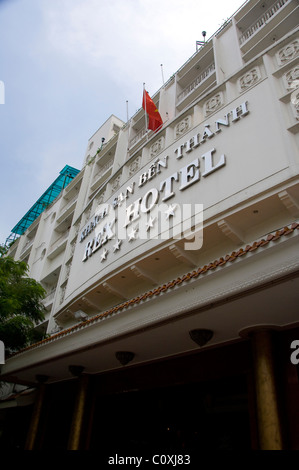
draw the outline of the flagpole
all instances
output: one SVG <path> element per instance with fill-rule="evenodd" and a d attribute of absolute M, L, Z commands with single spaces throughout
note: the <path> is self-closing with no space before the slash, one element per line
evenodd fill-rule
<path fill-rule="evenodd" d="M 164 85 L 164 79 L 163 68 L 163 64 L 159 65 L 161 66 L 162 77 L 163 87 Z"/>
<path fill-rule="evenodd" d="M 128 104 L 128 100 L 126 100 L 126 107 L 127 117 L 128 133 L 127 150 L 127 157 L 129 153 L 130 140 L 131 132 L 131 123 L 132 119 L 129 120 L 129 115 Z"/>
<path fill-rule="evenodd" d="M 130 143 L 131 132 L 132 122 L 132 118 L 131 118 L 128 124 L 129 126 L 128 133 L 128 137 L 127 152 L 127 156 L 129 155 Z"/>
<path fill-rule="evenodd" d="M 144 108 L 145 110 L 145 123 L 147 139 L 148 141 L 148 125 L 147 118 L 146 101 L 147 101 L 145 95 L 145 81 L 143 84 L 143 98 L 145 106 Z"/>

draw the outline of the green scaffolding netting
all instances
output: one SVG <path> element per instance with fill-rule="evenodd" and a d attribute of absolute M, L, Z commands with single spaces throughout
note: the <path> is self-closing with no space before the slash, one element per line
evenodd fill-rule
<path fill-rule="evenodd" d="M 70 166 L 66 165 L 60 172 L 58 177 L 56 179 L 42 195 L 22 218 L 14 227 L 11 232 L 12 232 L 8 240 L 12 240 L 16 238 L 17 235 L 22 235 L 27 229 L 34 221 L 46 208 L 50 204 L 54 201 L 54 200 L 60 193 L 80 171 Z"/>

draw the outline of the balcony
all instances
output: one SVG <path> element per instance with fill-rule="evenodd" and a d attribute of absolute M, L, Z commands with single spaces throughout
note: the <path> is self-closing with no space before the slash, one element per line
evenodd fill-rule
<path fill-rule="evenodd" d="M 34 240 L 35 239 L 30 239 L 30 241 L 29 239 L 23 248 L 22 247 L 21 255 L 22 257 L 28 255 L 30 253 Z"/>
<path fill-rule="evenodd" d="M 49 255 L 48 253 L 48 258 L 51 259 L 53 259 L 64 250 L 67 243 L 68 238 L 70 233 L 70 230 L 67 230 L 66 232 L 62 234 L 59 238 L 57 238 L 55 242 L 51 245 Z"/>
<path fill-rule="evenodd" d="M 71 213 L 75 208 L 78 196 L 77 193 L 75 197 L 74 197 L 69 201 L 66 204 L 61 210 L 61 213 L 57 219 L 58 224 L 59 223 Z"/>
<path fill-rule="evenodd" d="M 99 168 L 98 172 L 94 175 L 93 182 L 91 186 L 92 191 L 96 188 L 106 180 L 110 175 L 112 170 L 113 164 L 113 158 L 109 160 Z"/>
<path fill-rule="evenodd" d="M 287 31 L 290 31 L 298 25 L 298 4 L 297 0 L 276 0 L 262 15 L 258 15 L 256 10 L 251 11 L 236 24 L 241 32 L 241 36 L 239 38 L 240 47 L 243 54 L 243 58 L 248 61 L 268 47 L 285 35 Z M 297 7 L 297 12 L 295 11 Z"/>
<path fill-rule="evenodd" d="M 213 62 L 200 73 L 193 81 L 178 94 L 177 99 L 177 106 L 180 110 L 189 104 L 203 92 L 207 90 L 212 83 L 216 80 L 215 67 L 215 63 Z"/>
<path fill-rule="evenodd" d="M 42 302 L 46 309 L 49 310 L 53 303 L 55 295 L 56 290 L 56 286 L 51 292 L 47 294 L 45 298 L 44 298 Z"/>
<path fill-rule="evenodd" d="M 129 148 L 133 147 L 135 145 L 143 139 L 144 137 L 148 132 L 146 128 L 144 127 L 129 141 Z"/>
<path fill-rule="evenodd" d="M 241 36 L 239 39 L 240 45 L 241 45 L 249 39 L 251 38 L 251 36 L 255 34 L 278 13 L 285 4 L 289 2 L 289 0 L 279 0 L 273 5 L 262 15 L 252 24 L 247 29 Z"/>

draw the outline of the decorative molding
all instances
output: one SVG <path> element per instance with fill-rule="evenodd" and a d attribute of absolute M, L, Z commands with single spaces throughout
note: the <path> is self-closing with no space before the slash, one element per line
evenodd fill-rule
<path fill-rule="evenodd" d="M 156 156 L 163 150 L 165 145 L 165 141 L 164 136 L 162 136 L 156 141 L 152 144 L 149 150 L 149 158 L 150 160 Z"/>
<path fill-rule="evenodd" d="M 85 214 L 85 223 L 89 221 L 88 220 L 90 219 L 91 210 L 91 207 L 89 207 Z"/>
<path fill-rule="evenodd" d="M 127 298 L 121 290 L 116 288 L 107 282 L 105 282 L 104 281 L 103 286 L 106 290 L 108 292 L 122 299 L 127 300 Z"/>
<path fill-rule="evenodd" d="M 293 92 L 291 98 L 291 105 L 295 119 L 298 121 L 299 121 L 299 88 Z"/>
<path fill-rule="evenodd" d="M 128 166 L 128 176 L 130 177 L 134 175 L 139 169 L 141 164 L 141 156 L 139 156 L 133 160 Z"/>
<path fill-rule="evenodd" d="M 96 309 L 100 312 L 99 305 L 91 301 L 91 300 L 84 296 L 83 298 L 82 296 L 82 300 L 84 304 L 88 307 Z"/>
<path fill-rule="evenodd" d="M 299 88 L 299 66 L 297 66 L 286 72 L 283 76 L 283 80 L 285 87 L 287 91 L 293 91 L 297 89 L 295 88 Z"/>
<path fill-rule="evenodd" d="M 289 194 L 287 190 L 278 193 L 278 195 L 281 201 L 292 216 L 297 217 L 299 216 L 299 203 Z"/>
<path fill-rule="evenodd" d="M 279 66 L 282 66 L 298 56 L 299 54 L 299 40 L 295 38 L 295 40 L 285 46 L 277 52 L 276 56 L 277 62 Z"/>
<path fill-rule="evenodd" d="M 217 94 L 212 97 L 204 103 L 204 112 L 205 116 L 207 116 L 211 114 L 219 108 L 221 107 L 221 106 L 224 102 L 223 92 L 218 92 Z"/>
<path fill-rule="evenodd" d="M 70 248 L 70 256 L 71 258 L 74 254 L 74 253 L 76 246 L 77 236 L 76 239 L 71 243 Z"/>
<path fill-rule="evenodd" d="M 120 187 L 120 183 L 122 175 L 120 173 L 111 183 L 112 192 L 116 192 L 119 188 Z"/>
<path fill-rule="evenodd" d="M 134 265 L 130 268 L 137 278 L 140 278 L 144 280 L 149 281 L 154 285 L 157 285 L 157 283 L 156 279 L 144 270 L 139 267 L 135 265 Z"/>
<path fill-rule="evenodd" d="M 60 304 L 62 304 L 64 300 L 65 296 L 66 289 L 66 285 L 61 288 L 60 300 Z"/>
<path fill-rule="evenodd" d="M 169 245 L 169 249 L 172 254 L 180 261 L 192 267 L 196 267 L 196 261 L 193 257 L 189 255 L 182 249 L 174 244 L 170 246 Z"/>
<path fill-rule="evenodd" d="M 74 236 L 75 238 L 78 234 L 80 229 L 80 222 L 77 224 L 76 222 L 75 227 Z M 81 222 L 81 218 L 80 216 L 80 220 Z"/>
<path fill-rule="evenodd" d="M 98 205 L 103 203 L 104 201 L 105 195 L 105 191 L 103 191 L 100 195 L 96 197 L 96 202 Z"/>
<path fill-rule="evenodd" d="M 239 91 L 241 92 L 245 91 L 250 88 L 258 82 L 261 78 L 261 74 L 259 68 L 257 66 L 247 72 L 239 78 L 238 83 Z"/>
<path fill-rule="evenodd" d="M 191 121 L 192 119 L 190 114 L 183 119 L 177 123 L 174 129 L 175 133 L 175 139 L 179 138 L 180 137 L 188 131 L 191 127 Z"/>
<path fill-rule="evenodd" d="M 220 221 L 217 224 L 220 229 L 224 234 L 226 236 L 232 240 L 233 241 L 239 243 L 243 243 L 244 242 L 244 238 L 241 233 L 224 219 Z"/>
<path fill-rule="evenodd" d="M 67 266 L 66 264 L 66 268 L 65 279 L 68 279 L 70 274 L 72 263 L 71 261 Z"/>

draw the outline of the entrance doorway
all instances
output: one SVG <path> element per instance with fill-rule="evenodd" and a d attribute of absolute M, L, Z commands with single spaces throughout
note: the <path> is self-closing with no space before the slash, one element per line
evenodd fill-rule
<path fill-rule="evenodd" d="M 144 453 L 149 452 L 179 452 L 184 453 L 211 450 L 251 450 L 250 423 L 246 375 L 204 382 L 177 385 L 140 391 L 135 390 L 98 397 L 93 418 L 93 430 L 90 445 L 91 450 L 98 450 L 110 454 L 124 452 L 127 456 L 129 451 Z"/>

